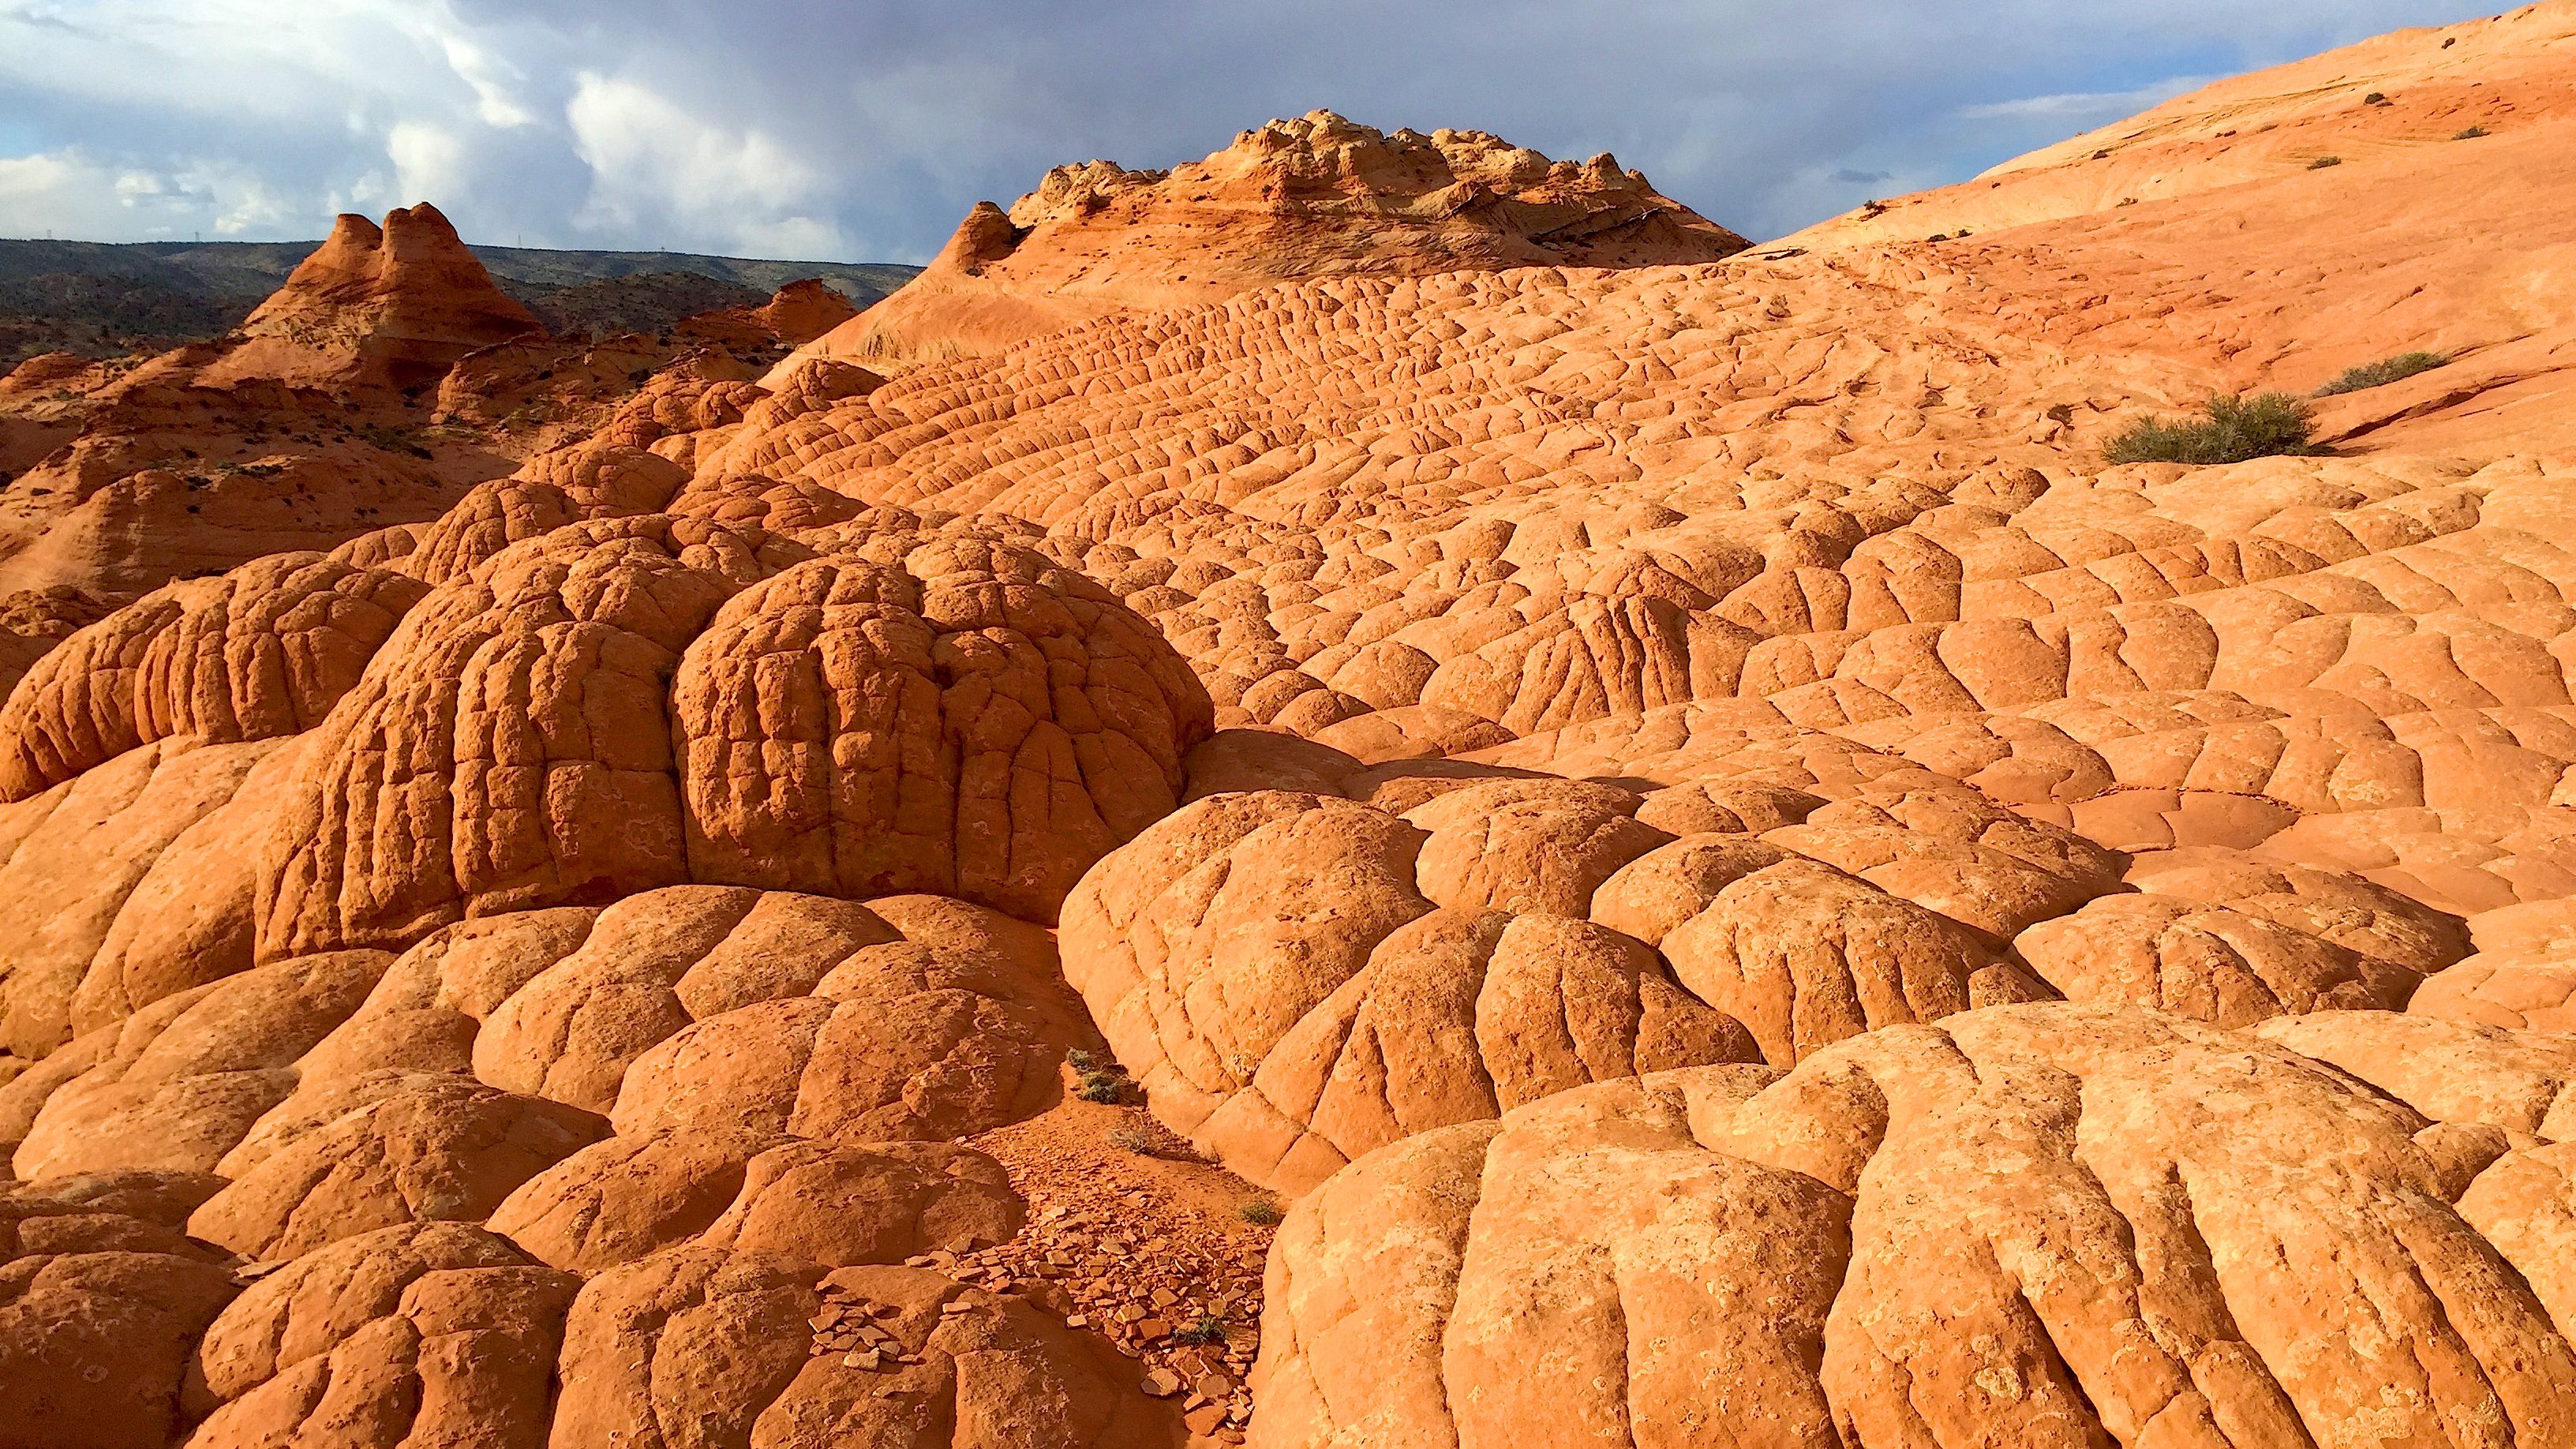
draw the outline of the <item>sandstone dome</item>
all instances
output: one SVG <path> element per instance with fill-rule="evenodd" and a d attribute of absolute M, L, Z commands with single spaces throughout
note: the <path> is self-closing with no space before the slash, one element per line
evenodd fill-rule
<path fill-rule="evenodd" d="M 1015 341 L 1122 311 L 1210 302 L 1279 280 L 1362 273 L 1396 275 L 1537 265 L 1624 267 L 1707 262 L 1741 249 L 1746 241 L 1668 198 L 1605 152 L 1586 162 L 1558 161 L 1480 131 L 1384 132 L 1322 110 L 1240 133 L 1230 146 L 1194 163 L 1166 170 L 1131 170 L 1100 160 L 1055 168 L 1007 209 L 980 202 L 919 279 L 794 355 L 766 380 L 772 385 L 805 357 L 837 358 L 881 368 L 994 351 Z"/>
<path fill-rule="evenodd" d="M 1168 175 L 1085 163 L 970 219 L 875 361 L 823 343 L 770 374 L 707 352 L 624 382 L 409 507 L 276 533 L 126 529 L 113 508 L 0 564 L 93 571 L 0 611 L 18 680 L 0 724 L 0 1446 L 827 1445 L 1375 1449 L 1428 1444 L 2553 1444 L 2576 1439 L 2567 1139 L 2576 1071 L 2576 465 L 2564 207 L 2564 4 L 2382 41 L 2186 99 L 2128 126 L 2136 162 L 2192 155 L 2169 195 L 2061 208 L 2092 137 L 1886 214 L 1946 219 L 1939 242 L 1851 224 L 1745 251 L 1611 162 L 1555 163 L 1472 133 L 1378 134 L 1325 114 L 1269 126 Z M 2131 421 L 2422 347 L 2444 366 L 2314 403 L 2325 452 L 2202 465 L 2105 460 Z M 443 374 L 462 430 L 554 355 L 506 341 Z M 351 297 L 411 266 L 392 229 L 333 246 Z M 705 323 L 783 338 L 834 310 L 809 292 Z M 205 398 L 152 385 L 115 404 L 180 427 Z M 2386 140 L 2316 173 L 2282 159 L 2319 135 Z M 295 419 L 311 399 L 270 378 L 225 405 Z M 97 438 L 51 473 L 131 479 Z"/>

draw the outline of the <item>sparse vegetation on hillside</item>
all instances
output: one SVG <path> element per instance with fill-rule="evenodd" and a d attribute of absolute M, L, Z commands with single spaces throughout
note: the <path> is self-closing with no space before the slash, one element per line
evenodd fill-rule
<path fill-rule="evenodd" d="M 66 349 L 91 358 L 150 352 L 217 338 L 236 327 L 318 243 L 94 243 L 0 238 L 0 370 L 37 353 Z M 908 265 L 757 260 L 676 253 L 599 252 L 473 247 L 498 287 L 537 312 L 554 331 L 599 336 L 621 331 L 653 332 L 687 315 L 729 306 L 758 304 L 786 282 L 817 276 L 862 308 L 891 293 L 920 269 Z"/>
<path fill-rule="evenodd" d="M 2338 166 L 2342 164 L 2342 157 L 2333 155 L 2317 157 L 2309 163 L 2308 169 L 2313 170 L 2324 169 Z"/>
<path fill-rule="evenodd" d="M 2441 353 L 2417 350 L 2384 359 L 2378 362 L 2352 368 L 2318 389 L 2316 396 L 2323 397 L 2350 393 L 2388 384 L 2445 366 L 2452 359 Z"/>
<path fill-rule="evenodd" d="M 379 423 L 363 423 L 351 430 L 358 439 L 381 451 L 403 453 L 427 460 L 435 455 L 426 447 L 417 429 Z"/>
<path fill-rule="evenodd" d="M 2492 134 L 2482 126 L 2474 124 L 2455 133 L 2452 139 L 2457 140 L 2477 139 Z"/>
<path fill-rule="evenodd" d="M 2115 437 L 2105 450 L 2105 460 L 2113 464 L 2168 462 L 2198 465 L 2230 463 L 2268 456 L 2315 456 L 2329 451 L 2311 440 L 2311 423 L 2305 402 L 2286 393 L 2271 392 L 2249 397 L 2212 397 L 2204 406 L 2202 419 L 2141 418 Z"/>
<path fill-rule="evenodd" d="M 1275 1226 L 1284 1219 L 1284 1210 L 1276 1200 L 1267 1196 L 1246 1201 L 1239 1209 L 1239 1214 L 1244 1221 L 1255 1226 Z"/>

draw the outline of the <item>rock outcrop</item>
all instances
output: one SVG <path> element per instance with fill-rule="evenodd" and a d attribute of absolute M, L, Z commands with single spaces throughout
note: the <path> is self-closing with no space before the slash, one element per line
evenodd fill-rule
<path fill-rule="evenodd" d="M 2410 1018 L 2375 1012 L 2283 1019 L 2273 1042 L 2145 1014 L 2024 1005 L 1869 1034 L 1787 1072 L 1715 1066 L 1568 1091 L 1491 1122 L 1446 1127 L 1360 1160 L 1296 1208 L 1272 1257 L 1253 1443 L 1277 1446 L 1689 1442 L 1759 1429 L 1785 1443 L 2146 1442 L 2167 1434 L 2214 1443 L 2444 1443 L 2459 1422 L 2494 1424 L 2497 1437 L 2546 1443 L 2576 1430 L 2576 1359 L 2567 1347 L 2567 1264 L 2557 1249 L 2566 1185 L 2552 1123 L 2478 1098 L 2519 1071 L 2564 1092 L 2570 1059 L 2562 1039 L 2492 1033 L 2481 1072 L 2431 1092 L 2364 1066 Z"/>
<path fill-rule="evenodd" d="M 1123 311 L 1214 302 L 1273 281 L 1351 274 L 1408 275 L 1540 265 L 1627 267 L 1712 262 L 1742 248 L 1746 241 L 1668 198 L 1606 153 L 1585 162 L 1557 161 L 1479 131 L 1381 132 L 1325 110 L 1244 132 L 1226 149 L 1171 171 L 1126 170 L 1104 160 L 1057 167 L 1007 210 L 980 202 L 921 276 L 781 364 L 768 382 L 809 357 L 837 358 L 883 369 L 995 351 L 1013 342 Z"/>
<path fill-rule="evenodd" d="M 0 1447 L 911 1445 L 1084 1449 L 1539 1444 L 2558 1444 L 2576 1441 L 2576 1225 L 2564 1144 L 2576 1121 L 2576 434 L 2566 431 L 2570 149 L 2535 76 L 2563 76 L 2563 2 L 2247 80 L 2141 124 L 2139 152 L 2221 143 L 2227 105 L 2298 131 L 2366 83 L 2396 110 L 2492 77 L 2496 133 L 2215 185 L 1937 242 L 1822 237 L 1745 252 L 1620 168 L 1308 117 L 1168 175 L 1066 167 L 1011 212 L 979 207 L 925 283 L 760 379 L 750 360 L 833 313 L 814 292 L 706 323 L 676 366 L 658 339 L 496 343 L 446 362 L 434 430 L 388 381 L 483 327 L 457 267 L 351 231 L 304 279 L 348 326 L 281 306 L 251 339 L 114 376 L 48 364 L 0 389 L 11 449 L 103 419 L 0 496 L 0 667 L 22 668 L 0 739 Z M 2135 419 L 2414 347 L 2455 352 L 2440 368 L 2319 402 L 2333 450 L 2209 465 L 2107 463 L 2103 444 Z M 294 347 L 360 383 L 202 382 Z M 165 466 L 218 400 L 241 446 Z"/>
<path fill-rule="evenodd" d="M 407 391 L 434 386 L 452 364 L 473 350 L 545 329 L 534 314 L 499 290 L 441 212 L 424 203 L 388 213 L 381 226 L 360 215 L 341 215 L 331 234 L 245 322 L 220 357 L 197 373 L 202 384 L 221 387 L 257 377 L 306 386 L 377 386 Z"/>

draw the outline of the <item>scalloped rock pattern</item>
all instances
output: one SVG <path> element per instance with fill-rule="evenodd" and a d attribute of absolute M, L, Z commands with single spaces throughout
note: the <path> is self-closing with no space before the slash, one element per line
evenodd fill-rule
<path fill-rule="evenodd" d="M 1271 1256 L 1255 1444 L 1708 1442 L 1755 1424 L 1778 1443 L 2447 1443 L 2470 1422 L 2502 1442 L 2553 1442 L 2576 1430 L 2576 1359 L 2567 1344 L 2565 1093 L 2576 1054 L 2567 1038 L 2452 1026 L 2381 1012 L 2286 1018 L 2248 1034 L 2134 1012 L 2036 1004 L 1875 1032 L 1823 1051 L 1792 1069 L 1702 1067 L 1568 1091 L 1501 1117 L 1424 1133 L 1352 1166 L 1298 1205 Z M 2483 1096 L 2404 1065 L 2420 1047 L 2524 1088 Z"/>
<path fill-rule="evenodd" d="M 1407 251 L 1180 298 L 1137 295 L 877 372 L 822 348 L 756 383 L 711 366 L 657 374 L 596 429 L 407 520 L 108 603 L 70 595 L 24 611 L 0 763 L 0 1449 L 441 1445 L 1380 1449 L 1535 1444 L 2511 1446 L 2576 1442 L 2576 1095 L 2576 458 L 2563 425 L 2576 333 L 2563 299 L 2576 151 L 2539 103 L 2435 168 L 2412 151 L 1962 240 L 1773 246 L 1695 266 L 1427 265 Z M 1059 1211 L 1013 1144 L 1074 1119 L 1067 1054 L 1108 1049 L 1159 1120 L 1213 1164 L 1294 1202 L 1271 1250 L 1248 1423 L 1231 1380 L 1177 1381 L 972 1254 L 1007 1243 L 1031 1273 Z M 1528 242 L 1561 202 L 1598 252 L 1686 223 L 1610 163 L 1567 169 L 1461 133 L 1383 135 L 1314 117 L 1247 137 L 1206 175 L 1312 185 L 1307 223 L 1350 231 L 1369 197 L 1410 196 L 1397 241 L 1500 216 Z M 2102 465 L 2099 445 L 2132 416 L 2341 364 L 2361 348 L 2456 347 L 2452 365 L 2319 411 L 2336 453 L 2204 467 Z M 1169 221 L 1175 180 L 1087 166 L 968 226 L 949 261 L 998 277 Z M 2409 76 L 2558 53 L 2566 3 L 2356 51 Z M 1521 191 L 1433 205 L 1432 155 L 1450 176 Z"/>

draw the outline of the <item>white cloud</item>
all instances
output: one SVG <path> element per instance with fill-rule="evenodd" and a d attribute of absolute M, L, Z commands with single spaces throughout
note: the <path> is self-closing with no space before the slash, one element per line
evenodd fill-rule
<path fill-rule="evenodd" d="M 475 92 L 477 116 L 486 124 L 498 128 L 512 128 L 534 124 L 538 117 L 511 92 L 511 86 L 521 80 L 518 70 L 462 34 L 440 33 L 433 35 L 452 69 Z"/>
<path fill-rule="evenodd" d="M 0 215 L 44 220 L 10 227 L 11 234 L 46 232 L 67 238 L 110 235 L 172 240 L 204 231 L 234 236 L 276 225 L 287 212 L 280 199 L 253 173 L 240 167 L 193 165 L 166 171 L 111 165 L 75 149 L 0 159 Z"/>
<path fill-rule="evenodd" d="M 2149 109 L 2167 100 L 2208 85 L 2216 76 L 2174 76 L 2143 87 L 2114 91 L 2047 94 L 1959 107 L 1955 114 L 1965 120 L 2042 119 L 2075 122 L 2116 119 Z"/>
<path fill-rule="evenodd" d="M 1047 8 L 1016 0 L 725 0 L 0 0 L 0 155 L 53 159 L 66 173 L 18 167 L 0 229 L 134 238 L 233 228 L 242 236 L 319 237 L 335 211 L 433 199 L 471 234 L 558 245 L 647 246 L 917 260 L 933 252 L 976 198 L 1011 199 L 1057 161 L 1099 155 L 1146 167 L 1193 159 L 1263 119 L 1327 104 L 1375 125 L 1478 126 L 1565 157 L 1611 150 L 1680 199 L 1749 234 L 1775 235 L 1879 192 L 1952 180 L 2156 102 L 2189 83 L 2176 72 L 2251 68 L 2403 25 L 2468 18 L 2495 0 L 2097 0 L 1994 0 L 1970 8 L 1885 0 L 1803 0 L 1799 5 L 1660 0 L 1592 7 L 1555 0 L 1428 0 L 1393 11 L 1373 0 L 1314 0 L 1289 8 L 1142 0 Z"/>
<path fill-rule="evenodd" d="M 468 158 L 464 144 L 453 134 L 430 122 L 408 120 L 396 123 L 386 135 L 385 151 L 395 168 L 394 194 L 416 198 L 454 197 L 464 189 Z"/>
<path fill-rule="evenodd" d="M 576 223 L 598 231 L 677 230 L 686 238 L 715 238 L 729 246 L 785 254 L 841 244 L 836 227 L 815 213 L 826 189 L 823 174 L 778 139 L 757 129 L 736 129 L 708 121 L 641 83 L 584 71 L 565 110 L 576 152 L 592 171 L 592 189 Z"/>

